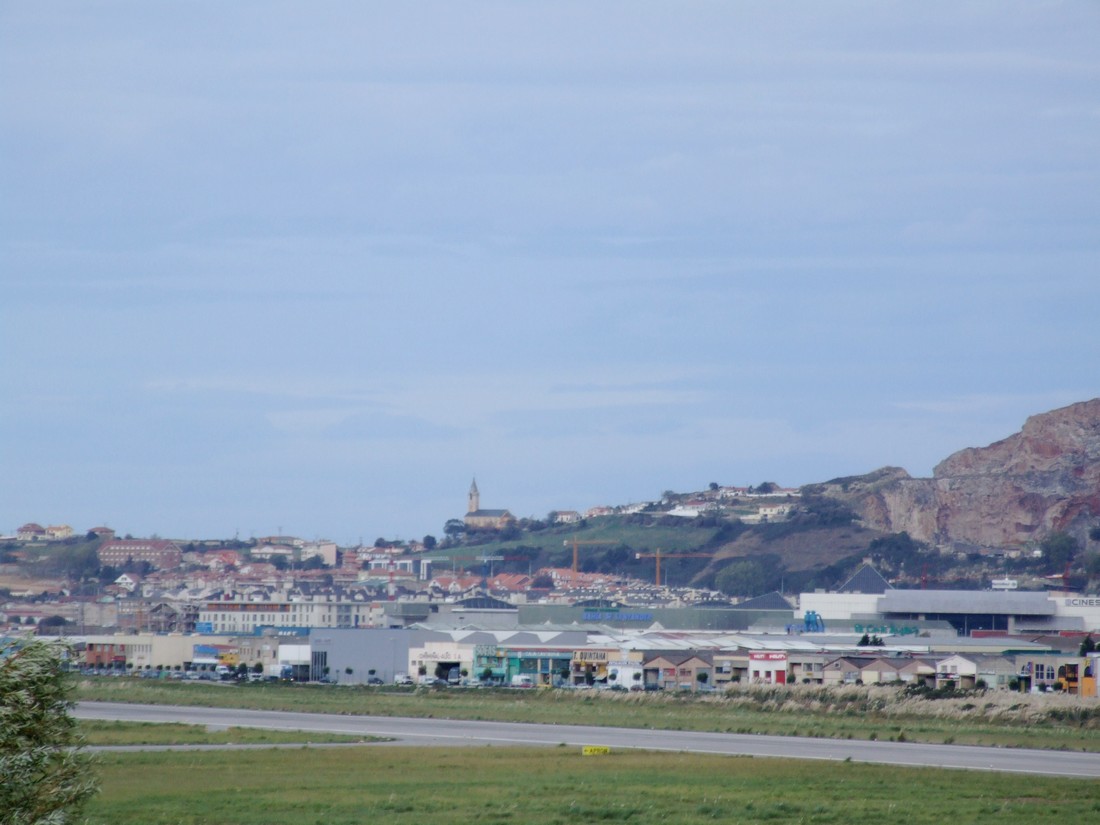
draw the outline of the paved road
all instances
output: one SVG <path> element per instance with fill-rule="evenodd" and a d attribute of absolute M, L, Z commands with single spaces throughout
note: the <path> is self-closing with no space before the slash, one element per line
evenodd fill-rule
<path fill-rule="evenodd" d="M 73 713 L 79 719 L 142 722 L 172 722 L 195 725 L 323 732 L 392 738 L 396 744 L 430 746 L 513 745 L 605 745 L 615 749 L 629 748 L 650 750 L 861 762 L 890 765 L 954 768 L 1082 778 L 1100 778 L 1100 754 L 1075 752 L 844 740 L 558 725 L 259 711 L 216 708 L 80 702 Z"/>

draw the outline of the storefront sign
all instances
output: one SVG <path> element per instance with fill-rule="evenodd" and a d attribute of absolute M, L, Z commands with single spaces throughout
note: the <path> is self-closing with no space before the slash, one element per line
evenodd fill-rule
<path fill-rule="evenodd" d="M 653 622 L 653 614 L 646 612 L 622 612 L 605 610 L 603 611 L 585 611 L 582 616 L 583 621 L 606 622 Z"/>
<path fill-rule="evenodd" d="M 593 662 L 606 663 L 609 659 L 610 655 L 608 651 L 574 651 L 572 659 L 578 662 Z"/>
<path fill-rule="evenodd" d="M 904 636 L 911 635 L 919 635 L 920 631 L 918 627 L 909 626 L 881 625 L 870 625 L 854 624 L 852 630 L 856 633 L 869 633 Z"/>

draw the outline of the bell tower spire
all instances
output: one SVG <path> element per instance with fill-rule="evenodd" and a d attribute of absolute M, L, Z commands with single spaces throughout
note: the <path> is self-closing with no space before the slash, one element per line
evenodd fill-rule
<path fill-rule="evenodd" d="M 468 494 L 468 513 L 474 513 L 480 509 L 480 498 L 478 489 L 476 483 L 476 476 L 472 482 Z"/>

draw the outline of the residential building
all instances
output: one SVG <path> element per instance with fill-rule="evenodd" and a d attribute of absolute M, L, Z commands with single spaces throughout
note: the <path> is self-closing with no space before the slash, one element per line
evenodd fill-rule
<path fill-rule="evenodd" d="M 287 598 L 266 598 L 261 600 L 237 599 L 204 602 L 200 605 L 197 627 L 201 632 L 239 634 L 253 633 L 264 627 L 285 628 L 349 628 L 368 627 L 381 618 L 381 612 L 372 601 L 365 598 L 346 598 L 340 595 L 327 595 L 314 598 L 291 599 Z"/>
<path fill-rule="evenodd" d="M 40 525 L 36 523 L 27 523 L 17 529 L 16 536 L 17 540 L 23 542 L 44 541 L 47 537 L 46 530 Z"/>
<path fill-rule="evenodd" d="M 182 557 L 182 549 L 173 541 L 155 539 L 116 540 L 105 541 L 96 551 L 100 565 L 118 568 L 135 563 L 145 562 L 157 569 L 174 569 L 179 567 Z"/>

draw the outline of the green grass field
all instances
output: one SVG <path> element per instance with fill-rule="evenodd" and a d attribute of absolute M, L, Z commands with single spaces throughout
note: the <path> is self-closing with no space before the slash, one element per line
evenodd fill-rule
<path fill-rule="evenodd" d="M 938 770 L 889 768 L 848 763 L 813 763 L 733 757 L 625 752 L 586 758 L 575 748 L 483 748 L 449 749 L 364 746 L 354 749 L 136 754 L 104 754 L 97 759 L 103 790 L 86 811 L 93 825 L 228 825 L 349 825 L 363 823 L 451 824 L 628 822 L 635 823 L 842 823 L 846 825 L 889 822 L 965 825 L 1003 816 L 1028 824 L 1100 821 L 1100 795 L 1092 782 Z"/>
<path fill-rule="evenodd" d="M 119 745 L 259 744 L 350 742 L 379 741 L 373 738 L 314 732 L 276 731 L 238 727 L 220 728 L 209 728 L 204 726 L 166 723 L 109 722 L 89 720 L 81 720 L 77 725 L 86 745 L 114 746 Z"/>

